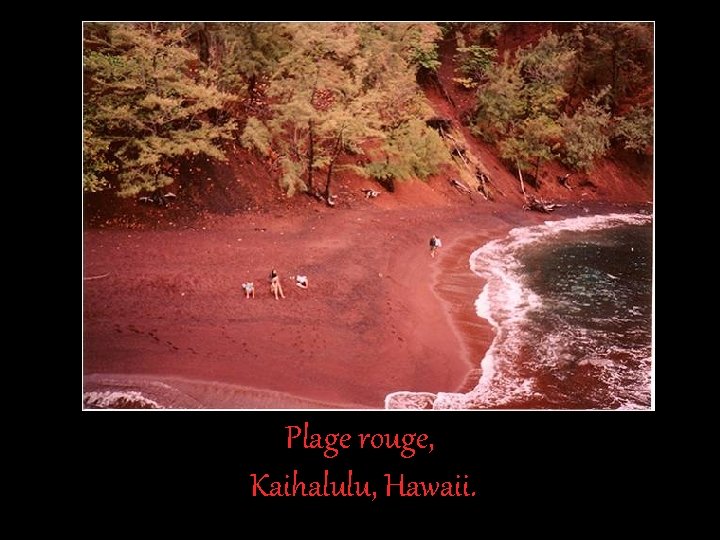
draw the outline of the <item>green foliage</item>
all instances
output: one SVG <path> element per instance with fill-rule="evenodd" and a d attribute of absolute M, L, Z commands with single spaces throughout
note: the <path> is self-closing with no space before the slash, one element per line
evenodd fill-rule
<path fill-rule="evenodd" d="M 536 117 L 527 118 L 515 127 L 512 134 L 501 142 L 499 146 L 503 157 L 512 163 L 520 166 L 522 170 L 530 171 L 537 168 L 539 164 L 553 158 L 553 152 L 558 146 L 562 135 L 560 125 L 554 120 L 544 115 Z"/>
<path fill-rule="evenodd" d="M 116 165 L 106 157 L 109 149 L 109 142 L 98 137 L 94 137 L 91 131 L 84 129 L 83 136 L 83 182 L 84 190 L 88 192 L 95 192 L 102 191 L 108 187 L 109 183 L 106 177 L 116 171 Z"/>
<path fill-rule="evenodd" d="M 360 57 L 360 37 L 357 25 L 346 24 L 326 25 L 288 25 L 286 29 L 292 40 L 292 50 L 279 62 L 277 72 L 270 82 L 268 93 L 274 103 L 271 108 L 273 115 L 265 124 L 275 147 L 283 157 L 283 178 L 280 183 L 291 194 L 297 191 L 318 190 L 313 183 L 313 171 L 329 166 L 346 148 L 358 146 L 360 141 L 372 134 L 379 120 L 372 106 L 371 87 L 363 83 L 369 63 Z M 307 181 L 299 182 L 301 177 L 306 177 Z"/>
<path fill-rule="evenodd" d="M 588 170 L 595 161 L 607 153 L 612 122 L 609 106 L 632 85 L 631 78 L 636 77 L 646 85 L 649 71 L 646 54 L 652 35 L 646 24 L 616 24 L 579 25 L 561 38 L 552 33 L 545 34 L 536 44 L 518 50 L 513 60 L 508 56 L 484 69 L 485 79 L 478 88 L 474 130 L 488 140 L 497 143 L 504 158 L 526 171 L 537 170 L 543 161 L 558 158 L 571 167 L 580 170 Z M 652 121 L 648 119 L 647 108 L 638 108 L 625 118 L 617 118 L 613 135 L 627 148 L 642 152 L 651 142 Z M 568 96 L 586 92 L 592 85 L 595 89 L 595 96 L 569 103 Z M 605 88 L 597 86 L 598 82 L 607 80 Z"/>
<path fill-rule="evenodd" d="M 277 69 L 280 59 L 289 52 L 291 43 L 282 26 L 275 24 L 248 22 L 244 23 L 215 23 L 207 26 L 217 45 L 216 51 L 211 64 L 217 69 L 219 76 L 218 82 L 221 89 L 231 91 L 236 95 L 241 96 L 252 89 L 259 79 L 270 75 Z"/>
<path fill-rule="evenodd" d="M 267 93 L 271 101 L 269 119 L 249 119 L 242 137 L 244 146 L 263 152 L 270 146 L 280 155 L 283 171 L 280 183 L 289 195 L 301 191 L 322 192 L 316 174 L 325 171 L 324 194 L 329 197 L 333 168 L 339 156 L 345 153 L 362 154 L 365 142 L 384 138 L 410 118 L 425 114 L 427 107 L 415 81 L 417 51 L 432 52 L 439 31 L 436 25 L 396 24 L 346 24 L 283 24 L 283 32 L 291 42 L 288 53 L 278 60 L 276 70 L 269 82 Z"/>
<path fill-rule="evenodd" d="M 362 50 L 358 59 L 364 66 L 364 85 L 372 88 L 376 98 L 373 106 L 380 117 L 383 129 L 392 129 L 411 117 L 425 117 L 431 115 L 432 111 L 416 81 L 417 66 L 414 62 L 414 52 L 417 47 L 433 48 L 438 35 L 437 25 L 428 25 L 385 23 L 386 24 L 359 25 L 358 30 L 360 37 Z"/>
<path fill-rule="evenodd" d="M 652 94 L 653 26 L 646 23 L 598 23 L 564 26 L 562 36 L 548 32 L 535 43 L 497 57 L 498 38 L 507 27 L 497 23 L 154 23 L 86 24 L 84 55 L 83 182 L 85 191 L 113 190 L 124 197 L 170 184 L 178 159 L 199 154 L 223 160 L 223 141 L 238 135 L 232 116 L 245 124 L 238 142 L 260 155 L 279 157 L 281 187 L 289 194 L 305 191 L 323 192 L 319 175 L 324 175 L 324 193 L 328 197 L 334 168 L 342 154 L 362 155 L 367 148 L 374 148 L 373 162 L 363 169 L 378 178 L 426 178 L 450 159 L 443 140 L 420 120 L 434 114 L 416 78 L 439 68 L 438 43 L 443 36 L 457 40 L 457 83 L 478 92 L 472 130 L 497 145 L 504 159 L 535 175 L 542 162 L 556 158 L 576 169 L 586 170 L 607 151 L 610 138 L 629 150 L 646 153 L 653 143 Z M 630 111 L 622 117 L 612 118 L 611 111 Z"/>
<path fill-rule="evenodd" d="M 614 130 L 613 136 L 619 140 L 625 149 L 634 151 L 637 153 L 643 153 L 648 152 L 651 147 L 653 140 L 653 115 L 651 109 L 641 108 L 633 108 L 627 116 L 618 117 Z"/>
<path fill-rule="evenodd" d="M 563 46 L 556 35 L 548 33 L 533 47 L 527 47 L 519 51 L 514 62 L 507 55 L 502 62 L 489 66 L 485 71 L 486 81 L 478 91 L 475 131 L 491 141 L 496 142 L 505 138 L 516 139 L 516 141 L 506 143 L 504 153 L 515 156 L 523 162 L 534 160 L 539 156 L 549 156 L 548 150 L 539 150 L 540 141 L 549 138 L 549 131 L 556 131 L 555 127 L 549 128 L 559 118 L 559 106 L 567 95 L 563 87 L 574 53 Z M 517 140 L 531 133 L 534 140 L 523 142 Z M 529 155 L 522 154 L 521 148 L 533 149 Z"/>
<path fill-rule="evenodd" d="M 523 98 L 523 81 L 520 75 L 518 64 L 512 62 L 506 57 L 503 62 L 494 65 L 487 71 L 487 81 L 478 92 L 476 114 L 476 122 L 475 131 L 488 140 L 494 142 L 509 134 L 513 129 L 514 124 L 521 118 L 526 108 Z"/>
<path fill-rule="evenodd" d="M 604 155 L 609 145 L 609 129 L 611 116 L 606 107 L 600 105 L 603 95 L 607 92 L 603 92 L 597 96 L 585 100 L 573 116 L 563 115 L 560 120 L 563 130 L 564 140 L 562 162 L 577 170 L 588 171 L 591 167 L 595 159 Z"/>
<path fill-rule="evenodd" d="M 279 181 L 280 186 L 286 193 L 289 198 L 298 192 L 304 192 L 308 191 L 308 187 L 301 177 L 304 171 L 302 162 L 295 161 L 287 156 L 282 156 L 280 159 L 282 174 Z"/>
<path fill-rule="evenodd" d="M 583 23 L 576 26 L 574 30 L 563 36 L 563 43 L 577 51 L 572 87 L 573 93 L 583 93 L 592 92 L 606 86 L 610 87 L 609 99 L 612 105 L 616 108 L 626 99 L 641 92 L 652 84 L 653 70 L 653 30 L 652 23 Z"/>
<path fill-rule="evenodd" d="M 493 48 L 481 47 L 477 45 L 473 45 L 466 47 L 458 47 L 456 58 L 458 69 L 465 76 L 475 81 L 483 80 L 487 72 L 492 65 L 497 54 L 497 50 Z"/>
<path fill-rule="evenodd" d="M 241 137 L 241 142 L 244 147 L 249 150 L 253 150 L 258 152 L 264 156 L 270 155 L 272 135 L 266 126 L 258 119 L 254 117 L 250 117 L 247 121 Z"/>
<path fill-rule="evenodd" d="M 187 46 L 184 26 L 180 25 L 128 24 L 96 25 L 86 28 L 84 67 L 85 78 L 84 135 L 85 190 L 106 189 L 111 183 L 119 196 L 132 196 L 144 190 L 151 191 L 174 182 L 169 173 L 173 159 L 186 155 L 202 154 L 218 159 L 225 159 L 220 146 L 222 140 L 230 137 L 235 125 L 231 122 L 217 124 L 212 121 L 211 112 L 220 109 L 230 97 L 216 89 L 213 72 L 199 67 L 197 55 Z"/>
<path fill-rule="evenodd" d="M 412 24 L 407 26 L 406 34 L 411 54 L 410 60 L 412 64 L 433 72 L 437 71 L 441 64 L 439 59 L 437 42 L 442 36 L 442 31 L 437 25 L 431 24 Z"/>
<path fill-rule="evenodd" d="M 526 114 L 530 116 L 545 115 L 555 118 L 559 115 L 561 105 L 567 94 L 564 86 L 568 80 L 570 74 L 575 51 L 566 47 L 557 35 L 549 32 L 542 37 L 534 47 L 527 47 L 518 51 L 517 62 L 521 76 L 524 82 L 522 92 L 526 105 Z"/>
<path fill-rule="evenodd" d="M 379 179 L 395 179 L 402 180 L 412 178 L 424 179 L 437 172 L 440 166 L 451 161 L 447 148 L 437 132 L 427 127 L 425 123 L 418 119 L 411 119 L 391 131 L 382 150 L 386 156 L 386 160 L 371 163 L 365 167 L 367 174 Z"/>

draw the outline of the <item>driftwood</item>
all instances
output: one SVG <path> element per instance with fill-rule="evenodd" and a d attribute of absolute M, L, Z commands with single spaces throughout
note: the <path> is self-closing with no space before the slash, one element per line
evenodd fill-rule
<path fill-rule="evenodd" d="M 571 174 L 572 173 L 568 173 L 562 176 L 557 176 L 558 182 L 564 187 L 569 190 L 572 190 L 572 188 L 569 184 L 569 178 Z"/>
<path fill-rule="evenodd" d="M 173 200 L 178 196 L 171 192 L 164 194 L 157 192 L 155 192 L 148 196 L 143 196 L 139 197 L 138 202 L 145 204 L 153 204 L 159 206 L 165 207 Z"/>
<path fill-rule="evenodd" d="M 458 180 L 454 179 L 450 179 L 449 182 L 451 185 L 460 191 L 464 193 L 471 194 L 472 190 L 465 184 Z"/>
<path fill-rule="evenodd" d="M 543 213 L 549 213 L 556 209 L 565 206 L 560 204 L 547 202 L 541 199 L 537 199 L 531 195 L 525 195 L 525 203 L 523 206 L 523 210 L 530 211 L 535 211 Z"/>
<path fill-rule="evenodd" d="M 490 177 L 476 168 L 476 172 L 475 175 L 479 182 L 477 189 L 484 197 L 487 200 L 492 200 L 493 198 L 492 192 L 490 188 Z"/>
<path fill-rule="evenodd" d="M 101 275 L 97 275 L 86 277 L 84 277 L 84 280 L 88 281 L 93 280 L 102 279 L 107 277 L 111 275 L 111 273 L 109 272 Z"/>
<path fill-rule="evenodd" d="M 521 191 L 525 196 L 525 189 L 522 172 L 518 161 L 516 161 L 519 177 L 521 189 Z"/>
<path fill-rule="evenodd" d="M 309 190 L 305 192 L 307 195 L 327 204 L 328 206 L 333 207 L 335 206 L 335 199 L 337 199 L 337 195 L 330 195 L 326 198 L 324 194 L 317 190 Z"/>
<path fill-rule="evenodd" d="M 446 133 L 441 129 L 440 135 L 450 140 L 453 146 L 452 154 L 458 156 L 462 161 L 466 168 L 470 171 L 470 166 L 465 156 L 465 149 L 461 147 L 454 137 L 453 137 L 448 133 Z"/>
<path fill-rule="evenodd" d="M 325 202 L 325 198 L 324 197 L 318 190 L 314 189 L 313 190 L 309 190 L 305 192 L 308 196 L 312 197 L 318 200 L 318 201 Z"/>

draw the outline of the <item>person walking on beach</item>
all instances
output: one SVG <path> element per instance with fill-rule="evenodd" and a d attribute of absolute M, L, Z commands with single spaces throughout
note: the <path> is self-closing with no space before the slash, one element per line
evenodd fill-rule
<path fill-rule="evenodd" d="M 277 271 L 273 269 L 270 274 L 271 292 L 276 297 L 274 298 L 279 299 L 278 295 L 284 299 L 285 297 L 282 289 Z"/>
<path fill-rule="evenodd" d="M 430 243 L 430 251 L 431 257 L 435 258 L 435 254 L 438 248 L 442 247 L 442 243 L 440 239 L 435 235 L 433 235 L 430 240 L 429 245 Z"/>

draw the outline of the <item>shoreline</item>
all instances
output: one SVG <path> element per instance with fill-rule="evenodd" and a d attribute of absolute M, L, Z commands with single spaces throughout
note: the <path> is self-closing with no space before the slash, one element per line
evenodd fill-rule
<path fill-rule="evenodd" d="M 508 330 L 503 323 L 503 317 L 498 318 L 492 305 L 488 306 L 491 311 L 480 316 L 475 305 L 481 294 L 485 296 L 489 281 L 493 281 L 494 271 L 488 268 L 480 273 L 470 268 L 474 264 L 468 264 L 466 272 L 459 272 L 456 263 L 437 273 L 451 283 L 439 287 L 439 299 L 447 301 L 448 313 L 452 315 L 453 324 L 459 335 L 463 337 L 464 349 L 473 363 L 465 386 L 460 390 L 443 392 L 430 396 L 404 391 L 393 393 L 386 398 L 386 408 L 459 409 L 502 409 L 513 408 L 513 398 L 506 403 L 486 404 L 481 385 L 493 384 L 492 374 L 488 380 L 483 379 L 483 370 L 489 368 L 491 373 L 495 371 L 492 358 L 497 351 L 493 352 L 498 335 L 506 334 Z M 465 240 L 458 243 L 459 250 L 466 254 L 468 245 L 478 247 L 470 251 L 469 262 L 490 242 L 526 231 L 544 230 L 539 241 L 543 238 L 550 238 L 559 231 L 566 230 L 579 232 L 590 230 L 596 231 L 630 224 L 637 225 L 652 222 L 652 213 L 646 208 L 639 208 L 634 212 L 618 212 L 562 216 L 557 220 L 546 220 L 545 224 L 525 225 L 504 234 L 493 235 L 479 244 L 473 240 Z M 465 292 L 471 289 L 473 282 L 479 283 L 478 291 L 472 303 L 473 309 L 463 309 L 461 295 L 457 294 L 458 288 Z M 534 399 L 527 402 L 537 404 L 529 408 L 548 408 L 547 403 Z M 466 283 L 464 287 L 453 286 L 453 281 Z M 521 353 L 520 364 L 524 362 L 526 353 Z M 474 276 L 474 280 L 468 277 L 468 273 Z M 486 366 L 486 361 L 492 362 Z"/>
<path fill-rule="evenodd" d="M 571 217 L 566 211 L 544 216 L 500 204 L 480 208 L 466 207 L 351 211 L 282 218 L 263 216 L 236 216 L 220 220 L 206 231 L 85 231 L 86 275 L 99 274 L 118 252 L 125 254 L 115 275 L 85 284 L 84 392 L 99 392 L 112 387 L 137 388 L 158 383 L 174 387 L 176 402 L 188 408 L 301 408 L 382 409 L 387 394 L 405 390 L 429 396 L 438 392 L 468 392 L 480 377 L 480 362 L 494 339 L 494 329 L 475 313 L 474 303 L 485 282 L 469 269 L 469 255 L 482 244 L 506 234 L 511 228 Z M 237 290 L 247 273 L 275 266 L 281 268 L 287 300 L 274 301 L 256 279 L 257 299 L 246 301 Z M 159 260 L 137 260 L 146 241 L 173 246 L 158 255 Z M 310 276 L 311 288 L 305 292 L 291 286 L 288 267 Z M 435 260 L 430 258 L 426 245 L 431 234 L 439 234 L 445 245 Z M 191 263 L 198 250 L 205 253 L 205 263 L 198 269 Z M 239 257 L 228 257 L 227 252 L 238 248 Z M 197 402 L 177 398 L 184 392 Z M 273 229 L 256 226 L 265 220 Z"/>

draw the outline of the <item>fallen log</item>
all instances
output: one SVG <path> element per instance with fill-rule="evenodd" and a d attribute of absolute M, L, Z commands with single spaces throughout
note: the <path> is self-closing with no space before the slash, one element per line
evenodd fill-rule
<path fill-rule="evenodd" d="M 517 166 L 520 183 L 521 188 L 521 192 L 522 192 L 524 196 L 526 194 L 525 190 L 523 177 L 521 168 L 520 167 L 519 161 L 516 160 L 516 164 Z"/>
<path fill-rule="evenodd" d="M 472 193 L 472 190 L 466 185 L 458 180 L 454 179 L 450 179 L 449 181 L 451 185 L 460 191 L 464 193 L 468 193 L 468 194 Z"/>
<path fill-rule="evenodd" d="M 95 275 L 87 277 L 84 277 L 84 280 L 88 281 L 93 280 L 102 279 L 107 277 L 111 275 L 110 271 L 109 273 L 108 271 L 107 273 L 99 275 Z"/>
<path fill-rule="evenodd" d="M 555 210 L 555 209 L 563 207 L 564 205 L 553 203 L 546 202 L 541 199 L 537 199 L 531 195 L 526 195 L 525 202 L 523 206 L 523 210 L 530 211 L 535 211 L 543 213 L 549 213 Z"/>

